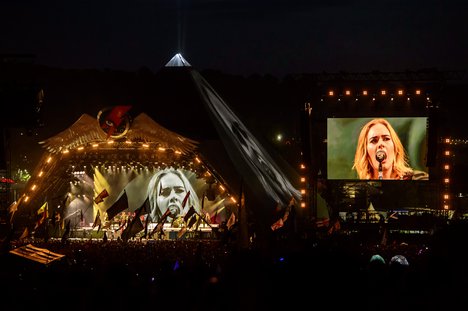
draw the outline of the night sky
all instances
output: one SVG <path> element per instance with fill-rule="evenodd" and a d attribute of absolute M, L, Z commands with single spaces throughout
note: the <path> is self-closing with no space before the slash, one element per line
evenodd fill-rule
<path fill-rule="evenodd" d="M 366 72 L 377 70 L 388 72 L 434 68 L 441 70 L 465 70 L 468 66 L 468 2 L 461 0 L 434 1 L 392 0 L 375 1 L 315 0 L 175 0 L 97 1 L 93 0 L 39 1 L 3 0 L 0 5 L 1 53 L 30 53 L 36 55 L 36 63 L 63 68 L 106 68 L 132 71 L 144 67 L 157 71 L 179 51 L 197 69 L 214 69 L 233 74 L 271 74 L 280 77 L 290 73 L 335 72 Z"/>
<path fill-rule="evenodd" d="M 279 78 L 296 73 L 346 72 L 355 73 L 377 71 L 383 72 L 416 71 L 430 68 L 442 71 L 465 71 L 468 67 L 468 2 L 463 0 L 426 1 L 404 0 L 385 0 L 381 1 L 359 0 L 352 1 L 340 0 L 167 0 L 103 1 L 91 0 L 41 1 L 3 0 L 0 4 L 0 54 L 32 54 L 36 64 L 66 69 L 103 69 L 137 71 L 145 67 L 154 72 L 159 70 L 178 52 L 198 71 L 211 69 L 234 75 L 270 74 Z M 464 125 L 461 110 L 453 110 L 453 125 Z M 54 133 L 66 129 L 62 124 Z M 62 106 L 56 113 L 69 109 Z M 464 99 L 457 107 L 464 107 Z"/>

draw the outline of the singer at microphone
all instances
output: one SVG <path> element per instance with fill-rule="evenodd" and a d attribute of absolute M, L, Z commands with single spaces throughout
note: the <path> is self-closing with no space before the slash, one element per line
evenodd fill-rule
<path fill-rule="evenodd" d="M 375 155 L 376 159 L 379 163 L 378 174 L 378 179 L 381 180 L 383 179 L 382 162 L 386 159 L 387 155 L 386 155 L 385 151 L 381 150 L 378 150 Z"/>
<path fill-rule="evenodd" d="M 409 164 L 407 155 L 404 147 L 397 133 L 388 120 L 381 118 L 374 118 L 363 125 L 360 132 L 354 158 L 353 169 L 355 169 L 359 178 L 364 180 L 375 179 L 410 180 L 421 179 L 428 179 L 427 173 L 414 170 Z"/>

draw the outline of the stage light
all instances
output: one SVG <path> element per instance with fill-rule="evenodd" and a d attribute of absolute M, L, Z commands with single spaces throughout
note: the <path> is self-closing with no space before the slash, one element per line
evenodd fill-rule
<path fill-rule="evenodd" d="M 334 92 L 333 91 L 329 91 L 328 94 L 329 96 L 333 96 L 334 94 Z"/>

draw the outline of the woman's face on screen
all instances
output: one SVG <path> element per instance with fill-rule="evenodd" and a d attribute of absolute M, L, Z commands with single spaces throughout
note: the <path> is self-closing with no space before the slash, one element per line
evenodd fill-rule
<path fill-rule="evenodd" d="M 367 137 L 367 151 L 370 163 L 376 172 L 379 167 L 379 163 L 376 158 L 376 153 L 380 150 L 386 153 L 386 158 L 382 162 L 382 170 L 385 171 L 392 170 L 394 161 L 394 144 L 389 131 L 385 125 L 378 123 L 380 124 L 376 124 L 370 128 Z"/>
<path fill-rule="evenodd" d="M 184 184 L 177 174 L 169 173 L 164 176 L 160 180 L 158 192 L 157 203 L 163 215 L 167 209 L 171 210 L 171 214 L 174 216 L 179 214 L 183 211 L 182 202 L 185 197 L 187 192 Z"/>

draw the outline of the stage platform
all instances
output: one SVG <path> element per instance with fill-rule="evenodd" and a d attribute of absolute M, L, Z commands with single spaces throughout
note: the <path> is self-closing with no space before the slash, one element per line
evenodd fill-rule
<path fill-rule="evenodd" d="M 169 240 L 188 239 L 218 239 L 218 232 L 219 224 L 212 224 L 211 227 L 207 225 L 199 226 L 198 230 L 188 230 L 179 237 L 180 232 L 183 228 L 170 227 L 170 224 L 165 224 L 163 228 L 162 234 L 154 233 L 152 237 L 148 237 L 154 229 L 155 225 L 148 226 L 147 235 L 147 239 Z M 68 238 L 73 239 L 103 239 L 105 234 L 108 240 L 118 240 L 124 229 L 108 228 L 98 230 L 98 228 L 86 227 L 72 228 Z M 140 239 L 144 238 L 144 229 L 141 232 L 137 233 L 133 239 Z M 51 237 L 60 238 L 63 234 L 62 232 L 61 235 L 57 235 L 52 234 Z"/>

